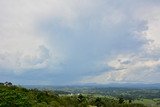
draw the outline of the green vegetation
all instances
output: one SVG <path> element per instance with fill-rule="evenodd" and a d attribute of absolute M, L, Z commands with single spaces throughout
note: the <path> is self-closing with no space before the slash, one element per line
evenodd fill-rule
<path fill-rule="evenodd" d="M 140 88 L 125 88 L 109 87 L 54 87 L 53 90 L 55 89 L 68 92 L 77 94 L 78 93 L 88 94 L 97 95 L 108 96 L 117 97 L 115 98 L 119 97 L 123 97 L 125 99 L 131 99 L 133 100 L 145 98 L 146 99 L 151 99 L 160 98 L 160 89 L 156 89 L 142 88 L 144 89 Z"/>
<path fill-rule="evenodd" d="M 160 99 L 137 99 L 139 100 L 134 100 L 133 103 L 138 103 L 146 105 L 148 107 L 160 107 Z"/>
<path fill-rule="evenodd" d="M 79 93 L 88 94 L 92 95 L 96 97 L 106 97 L 110 99 L 114 99 L 119 100 L 119 103 L 136 103 L 143 104 L 148 107 L 160 107 L 160 89 L 158 88 L 135 88 L 113 87 L 99 87 L 89 86 L 91 87 L 86 86 L 84 87 L 54 87 L 53 90 L 55 89 L 58 90 L 65 91 L 76 94 Z"/>
<path fill-rule="evenodd" d="M 92 95 L 82 94 L 78 94 L 71 95 L 69 94 L 63 95 L 53 91 L 32 89 L 28 89 L 18 86 L 13 86 L 12 84 L 8 85 L 6 85 L 2 84 L 1 86 L 0 84 L 0 107 L 146 107 L 142 104 L 138 104 L 134 103 L 125 102 L 123 98 L 117 99 L 105 97 L 96 97 Z"/>

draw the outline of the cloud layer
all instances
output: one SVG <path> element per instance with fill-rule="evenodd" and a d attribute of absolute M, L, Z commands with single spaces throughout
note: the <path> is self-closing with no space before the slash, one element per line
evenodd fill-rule
<path fill-rule="evenodd" d="M 160 2 L 157 0 L 140 0 L 142 1 L 136 0 L 132 1 L 128 0 L 121 1 L 109 0 L 68 0 L 64 1 L 54 0 L 29 0 L 25 1 L 13 0 L 0 0 L 0 7 L 0 65 L 1 81 L 5 81 L 7 79 L 16 83 L 27 84 L 31 82 L 34 84 L 72 84 L 81 82 L 82 83 L 95 83 L 104 84 L 114 82 L 137 82 L 156 83 L 160 82 L 158 78 L 159 73 L 160 41 L 159 31 L 160 27 Z"/>
<path fill-rule="evenodd" d="M 140 51 L 136 51 L 125 53 L 125 52 L 114 55 L 109 58 L 109 59 L 102 61 L 106 66 L 112 68 L 102 73 L 97 76 L 89 76 L 83 79 L 81 82 L 88 83 L 95 83 L 104 84 L 108 83 L 125 82 L 133 82 L 138 83 L 136 82 L 145 83 L 159 83 L 160 81 L 158 76 L 160 75 L 159 68 L 160 65 L 159 52 L 160 47 L 159 46 L 160 40 L 159 35 L 159 31 L 158 31 L 160 23 L 159 11 L 160 9 L 157 5 L 153 3 L 154 4 L 144 5 L 144 6 L 137 9 L 134 9 L 132 18 L 135 20 L 144 21 L 143 28 L 145 29 L 140 29 L 132 30 L 131 32 L 141 41 L 145 41 L 144 44 L 139 46 Z"/>

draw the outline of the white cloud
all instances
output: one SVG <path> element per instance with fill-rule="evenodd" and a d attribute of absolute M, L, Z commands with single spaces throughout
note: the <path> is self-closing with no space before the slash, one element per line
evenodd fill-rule
<path fill-rule="evenodd" d="M 160 10 L 159 6 L 151 5 L 152 6 L 140 8 L 138 12 L 136 13 L 134 17 L 135 17 L 139 20 L 143 20 L 147 22 L 146 26 L 147 28 L 148 29 L 140 32 L 141 34 L 148 42 L 144 47 L 146 49 L 146 53 L 147 52 L 151 54 L 159 54 L 160 46 L 160 29 L 159 31 L 160 27 Z"/>
<path fill-rule="evenodd" d="M 81 82 L 86 83 L 94 83 L 103 84 L 121 82 L 136 82 L 151 83 L 160 82 L 160 80 L 158 76 L 155 76 L 155 74 L 158 75 L 160 75 L 160 71 L 159 73 L 156 69 L 160 66 L 160 60 L 152 59 L 148 59 L 141 56 L 126 54 L 122 54 L 124 55 L 119 55 L 114 58 L 113 58 L 109 61 L 107 61 L 105 62 L 107 67 L 108 66 L 112 68 L 112 69 L 101 74 L 97 76 L 92 76 L 84 78 Z"/>
<path fill-rule="evenodd" d="M 105 62 L 107 68 L 108 67 L 113 68 L 100 74 L 95 76 L 90 76 L 83 78 L 81 82 L 84 83 L 96 83 L 103 84 L 117 82 L 134 82 L 153 83 L 159 83 L 160 81 L 159 77 L 160 73 L 158 70 L 160 66 L 160 58 L 159 60 L 160 54 L 160 27 L 160 8 L 154 4 L 155 5 L 148 5 L 140 7 L 134 10 L 132 17 L 130 17 L 134 20 L 147 22 L 144 24 L 145 29 L 141 29 L 136 31 L 132 29 L 132 33 L 140 40 L 145 40 L 145 44 L 140 47 L 140 51 L 136 52 L 128 53 L 124 54 L 124 51 L 123 53 L 119 53 L 112 55 L 115 57 L 111 57 L 103 62 L 104 64 Z"/>
<path fill-rule="evenodd" d="M 88 10 L 93 8 L 93 4 L 94 4 L 92 0 L 87 1 L 85 0 L 80 1 L 78 0 L 69 0 L 65 1 L 53 0 L 29 0 L 25 1 L 17 0 L 1 0 L 0 3 L 0 14 L 1 12 L 0 19 L 0 58 L 1 56 L 0 63 L 0 67 L 4 69 L 9 69 L 14 71 L 15 72 L 28 69 L 41 68 L 46 67 L 48 64 L 53 65 L 50 63 L 57 63 L 54 61 L 48 62 L 47 60 L 51 59 L 54 60 L 53 55 L 47 57 L 43 59 L 41 55 L 41 54 L 45 54 L 45 51 L 40 51 L 39 47 L 43 46 L 44 48 L 49 49 L 49 52 L 53 54 L 53 49 L 56 57 L 60 58 L 60 59 L 64 60 L 64 54 L 61 53 L 57 47 L 51 46 L 50 42 L 52 42 L 48 36 L 45 32 L 41 32 L 39 28 L 38 28 L 41 21 L 45 21 L 58 18 L 63 26 L 68 26 L 66 27 L 74 28 L 74 22 L 77 21 L 82 14 L 84 10 L 88 9 Z M 42 60 L 40 64 L 39 62 L 40 58 Z"/>
<path fill-rule="evenodd" d="M 0 10 L 1 14 L 0 19 L 0 58 L 0 66 L 1 68 L 16 72 L 22 72 L 23 70 L 30 69 L 34 69 L 43 68 L 47 66 L 48 65 L 48 61 L 50 56 L 44 57 L 45 54 L 49 54 L 44 50 L 40 48 L 43 46 L 46 50 L 48 47 L 48 45 L 46 37 L 42 36 L 36 27 L 36 23 L 39 19 L 40 14 L 41 15 L 45 15 L 45 12 L 48 8 L 46 4 L 41 1 L 35 2 L 36 1 L 31 2 L 27 1 L 22 1 L 16 0 L 14 1 L 11 0 L 7 1 L 1 1 L 0 5 Z"/>
<path fill-rule="evenodd" d="M 114 69 L 104 72 L 97 76 L 88 78 L 88 79 L 82 81 L 89 82 L 106 83 L 116 81 L 143 81 L 147 78 L 153 78 L 160 74 L 155 70 L 159 65 L 159 58 L 158 60 L 160 49 L 160 38 L 159 34 L 160 24 L 160 8 L 153 3 L 141 1 L 138 5 L 137 1 L 132 2 L 125 0 L 124 2 L 120 1 L 100 0 L 101 1 L 93 0 L 66 0 L 62 1 L 58 0 L 13 0 L 1 0 L 0 5 L 0 68 L 17 73 L 20 73 L 26 70 L 41 69 L 51 67 L 52 71 L 54 71 L 54 65 L 63 61 L 64 63 L 61 63 L 63 71 L 65 71 L 67 75 L 69 71 L 75 73 L 80 71 L 85 72 L 90 71 L 89 67 L 82 71 L 81 63 L 85 65 L 88 63 L 94 63 L 104 56 L 105 52 L 108 52 L 108 55 L 115 52 L 113 59 L 104 61 L 106 65 Z M 59 24 L 54 27 L 61 27 L 56 29 L 51 25 L 56 23 L 52 22 L 55 21 Z M 64 33 L 64 34 L 55 36 L 55 31 Z M 148 43 L 143 45 L 137 41 L 144 41 Z M 142 21 L 147 22 L 142 26 L 138 26 Z M 133 52 L 130 54 L 123 54 L 128 50 Z M 49 27 L 45 25 L 43 29 L 43 23 L 51 24 Z M 67 34 L 68 30 L 74 33 L 72 34 Z M 51 30 L 51 34 L 48 34 L 47 29 Z M 65 66 L 69 66 L 67 73 L 66 71 Z M 63 31 L 63 26 L 67 29 L 67 31 Z M 157 81 L 154 79 L 149 79 L 148 81 L 153 82 L 149 80 Z M 47 31 L 43 31 L 44 29 L 46 26 Z M 134 52 L 141 49 L 141 52 Z M 66 65 L 64 64 L 67 59 L 67 63 Z M 145 27 L 146 29 L 140 28 Z"/>
<path fill-rule="evenodd" d="M 0 58 L 0 67 L 1 69 L 5 69 L 10 71 L 14 71 L 16 73 L 22 73 L 22 71 L 27 70 L 35 69 L 39 69 L 44 68 L 49 66 L 49 61 L 51 57 L 49 51 L 47 51 L 47 48 L 43 46 L 39 46 L 37 49 L 30 51 L 29 49 L 27 53 L 27 49 L 24 49 L 24 51 L 17 48 L 18 49 L 13 51 L 11 50 L 3 50 L 3 53 L 1 49 Z M 13 48 L 15 48 L 14 46 Z"/>

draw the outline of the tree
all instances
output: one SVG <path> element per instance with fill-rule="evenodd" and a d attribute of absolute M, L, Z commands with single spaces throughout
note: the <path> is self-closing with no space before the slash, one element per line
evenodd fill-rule
<path fill-rule="evenodd" d="M 129 99 L 129 103 L 133 102 L 131 101 L 133 100 Z"/>
<path fill-rule="evenodd" d="M 81 104 L 84 100 L 85 102 L 85 97 L 81 94 L 79 94 L 78 96 L 78 100 Z"/>
<path fill-rule="evenodd" d="M 103 103 L 101 98 L 97 97 L 99 98 L 96 98 L 95 103 L 97 107 L 101 107 Z"/>
<path fill-rule="evenodd" d="M 3 84 L 6 86 L 12 86 L 12 83 L 11 82 L 7 82 L 7 81 Z"/>
<path fill-rule="evenodd" d="M 121 104 L 125 101 L 124 100 L 121 96 L 119 99 L 119 103 Z"/>

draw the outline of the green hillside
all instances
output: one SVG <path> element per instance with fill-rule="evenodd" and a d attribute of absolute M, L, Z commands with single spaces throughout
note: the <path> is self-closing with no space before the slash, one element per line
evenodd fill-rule
<path fill-rule="evenodd" d="M 80 95 L 60 95 L 56 92 L 52 91 L 44 90 L 43 91 L 35 89 L 27 89 L 19 86 L 7 85 L 1 84 L 0 87 L 0 107 L 145 107 L 144 105 L 140 104 L 135 104 L 127 102 L 127 103 L 123 101 L 123 98 L 119 99 L 113 99 L 105 97 L 98 97 L 86 95 L 78 94 Z"/>

